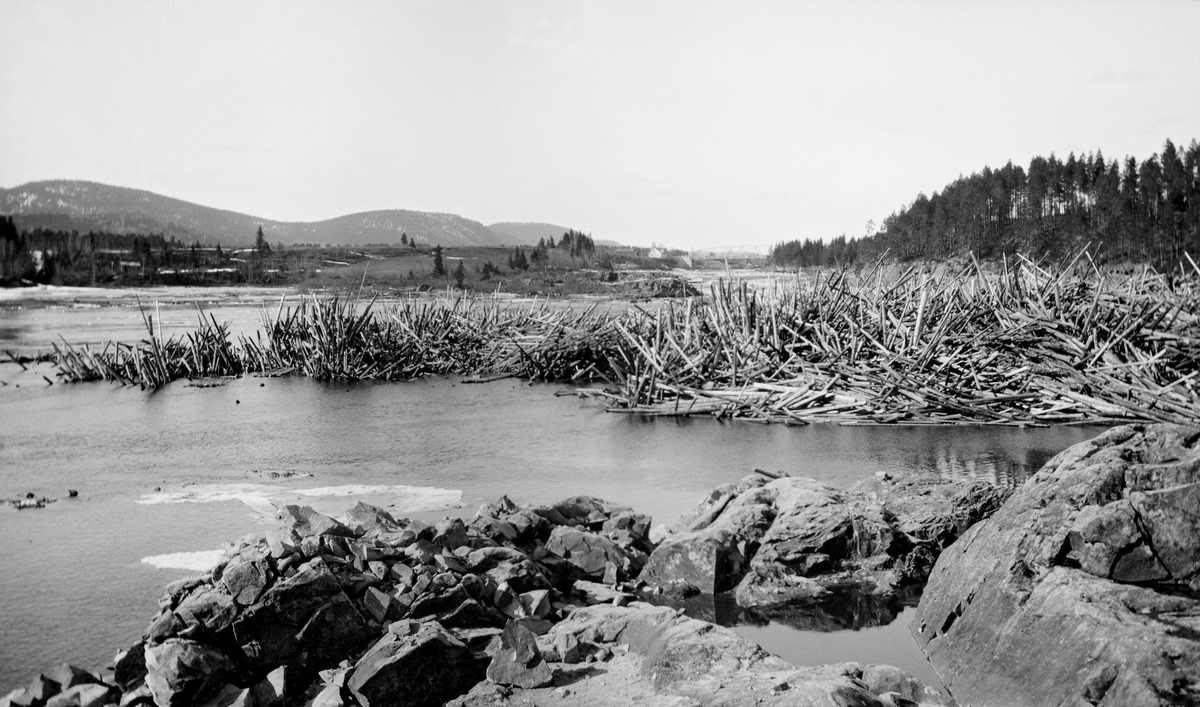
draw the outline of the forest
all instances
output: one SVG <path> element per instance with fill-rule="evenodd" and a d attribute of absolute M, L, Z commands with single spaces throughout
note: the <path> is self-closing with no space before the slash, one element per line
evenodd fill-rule
<path fill-rule="evenodd" d="M 939 260 L 969 254 L 985 259 L 1020 253 L 1036 260 L 1061 261 L 1087 248 L 1095 260 L 1112 263 L 1147 263 L 1170 270 L 1189 256 L 1200 259 L 1200 145 L 1194 140 L 1184 149 L 1167 140 L 1161 151 L 1140 162 L 1133 157 L 1108 161 L 1098 149 L 1093 155 L 1034 157 L 1027 169 L 1008 163 L 997 170 L 987 167 L 967 177 L 962 176 L 932 195 L 919 194 L 911 204 L 893 213 L 862 238 L 792 241 L 777 244 L 770 253 L 773 264 L 789 267 L 848 264 L 885 257 L 900 260 Z"/>
<path fill-rule="evenodd" d="M 289 258 L 277 250 L 274 254 L 260 231 L 254 248 L 226 251 L 218 244 L 215 248 L 194 243 L 188 244 L 162 234 L 130 234 L 106 232 L 82 233 L 38 228 L 20 232 L 11 216 L 0 216 L 0 287 L 28 283 L 80 286 L 109 285 L 179 285 L 272 282 L 289 264 Z"/>

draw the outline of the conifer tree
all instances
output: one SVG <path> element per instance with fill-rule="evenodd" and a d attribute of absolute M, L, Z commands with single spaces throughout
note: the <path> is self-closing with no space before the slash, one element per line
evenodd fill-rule
<path fill-rule="evenodd" d="M 442 277 L 446 275 L 446 272 L 444 266 L 441 246 L 439 244 L 435 246 L 434 253 L 433 276 L 438 277 Z"/>

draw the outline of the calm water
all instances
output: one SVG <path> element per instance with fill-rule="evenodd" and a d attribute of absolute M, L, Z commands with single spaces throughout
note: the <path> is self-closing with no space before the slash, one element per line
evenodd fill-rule
<path fill-rule="evenodd" d="M 715 485 L 739 478 L 757 467 L 810 476 L 842 488 L 882 470 L 897 473 L 935 470 L 950 476 L 995 479 L 1022 478 L 1062 448 L 1096 434 L 1089 429 L 861 428 L 818 425 L 801 428 L 696 420 L 648 420 L 607 413 L 595 403 L 553 394 L 561 388 L 506 381 L 474 386 L 439 378 L 406 383 L 323 384 L 299 378 L 238 380 L 222 388 L 202 389 L 176 384 L 154 394 L 107 384 L 47 385 L 40 372 L 2 363 L 0 394 L 0 499 L 32 493 L 62 499 L 41 510 L 0 509 L 0 636 L 0 692 L 21 684 L 37 671 L 63 659 L 97 668 L 142 634 L 164 584 L 191 571 L 159 568 L 142 560 L 171 554 L 211 551 L 243 534 L 269 528 L 271 504 L 301 502 L 334 514 L 362 499 L 414 517 L 470 516 L 478 505 L 506 494 L 519 502 L 547 502 L 583 492 L 629 505 L 669 524 Z M 712 617 L 800 665 L 850 660 L 894 664 L 932 682 L 936 680 L 908 633 L 905 606 L 855 606 L 748 616 L 714 609 Z M 78 342 L 88 330 L 137 332 L 137 309 L 0 310 L 0 350 L 41 348 L 53 324 Z M 252 328 L 259 312 L 245 307 L 225 307 L 221 313 Z M 297 472 L 311 476 L 277 478 L 272 472 Z"/>

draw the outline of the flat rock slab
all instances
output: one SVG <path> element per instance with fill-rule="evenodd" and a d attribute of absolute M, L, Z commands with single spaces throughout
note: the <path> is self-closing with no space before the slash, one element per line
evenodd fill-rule
<path fill-rule="evenodd" d="M 1200 505 L 1194 491 L 1200 484 L 1200 431 L 1167 425 L 1132 425 L 1112 429 L 1096 438 L 1064 450 L 1027 481 L 993 517 L 972 527 L 939 557 L 911 628 L 942 680 L 961 703 L 976 705 L 1200 705 L 1200 579 L 1196 573 L 1200 556 Z"/>

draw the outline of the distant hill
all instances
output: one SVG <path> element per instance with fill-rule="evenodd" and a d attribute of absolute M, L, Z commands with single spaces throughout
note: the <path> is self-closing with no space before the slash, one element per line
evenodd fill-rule
<path fill-rule="evenodd" d="M 540 240 L 554 238 L 556 242 L 570 229 L 566 227 L 544 223 L 521 223 L 504 222 L 492 224 L 488 226 L 501 240 L 505 245 L 536 245 Z"/>
<path fill-rule="evenodd" d="M 289 244 L 301 242 L 358 245 L 370 243 L 399 243 L 402 232 L 425 243 L 449 246 L 493 246 L 502 244 L 501 239 L 483 224 L 457 215 L 401 210 L 387 210 L 358 213 L 316 222 L 282 222 L 200 205 L 146 191 L 84 181 L 56 180 L 29 183 L 10 189 L 0 189 L 0 214 L 13 215 L 20 229 L 42 227 L 62 230 L 161 233 L 187 242 L 196 241 L 207 244 L 250 244 L 260 224 L 269 241 Z"/>

